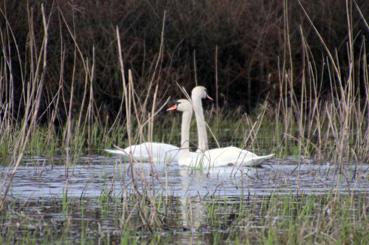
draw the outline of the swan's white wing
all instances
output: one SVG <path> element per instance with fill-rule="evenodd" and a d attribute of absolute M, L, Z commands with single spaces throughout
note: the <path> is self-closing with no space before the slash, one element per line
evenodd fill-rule
<path fill-rule="evenodd" d="M 227 147 L 212 149 L 210 150 L 205 152 L 205 155 L 209 162 L 210 167 L 215 167 L 226 166 L 230 164 L 238 164 L 245 160 L 246 159 L 251 158 L 256 156 L 254 153 L 250 152 L 244 151 L 241 149 L 236 147 L 230 146 L 231 147 Z"/>
<path fill-rule="evenodd" d="M 155 162 L 153 163 L 162 162 L 166 163 L 178 160 L 177 159 L 178 151 L 179 147 L 172 145 L 163 143 L 151 142 L 145 142 L 145 143 L 129 146 L 124 149 L 105 149 L 105 151 L 110 153 L 125 156 L 128 160 L 129 153 L 135 161 L 140 162 Z"/>
<path fill-rule="evenodd" d="M 178 158 L 179 147 L 170 144 L 151 142 L 147 142 L 142 144 L 141 144 L 133 150 L 133 154 L 137 160 L 138 159 L 145 158 L 150 159 L 154 162 L 171 163 L 169 162 L 176 161 Z"/>
<path fill-rule="evenodd" d="M 254 153 L 236 147 L 230 146 L 231 147 L 218 148 L 207 151 L 205 154 L 209 161 L 210 167 L 215 167 L 226 166 L 230 164 L 234 164 L 243 166 L 252 167 L 256 167 L 260 166 L 263 161 L 271 158 L 275 155 L 273 154 L 265 156 L 258 156 Z"/>

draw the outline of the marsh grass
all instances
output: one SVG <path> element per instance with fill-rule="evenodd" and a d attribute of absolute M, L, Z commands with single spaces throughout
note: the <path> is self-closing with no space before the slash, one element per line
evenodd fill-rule
<path fill-rule="evenodd" d="M 224 198 L 213 197 L 195 201 L 207 207 L 201 216 L 189 217 L 200 224 L 189 233 L 185 231 L 189 228 L 183 226 L 184 222 L 180 215 L 180 209 L 179 200 L 175 198 L 162 203 L 166 207 L 161 207 L 155 215 L 159 216 L 163 223 L 157 224 L 153 223 L 149 226 L 142 225 L 142 213 L 138 208 L 141 201 L 135 196 L 125 198 L 115 197 L 108 200 L 109 210 L 104 209 L 106 204 L 87 199 L 71 200 L 69 206 L 69 215 L 64 217 L 62 207 L 58 200 L 42 202 L 12 203 L 10 202 L 1 216 L 1 242 L 33 242 L 31 243 L 58 241 L 63 242 L 78 241 L 82 243 L 100 242 L 139 243 L 147 241 L 155 243 L 173 242 L 180 238 L 184 241 L 196 241 L 203 240 L 214 243 L 231 242 L 237 242 L 250 243 L 261 242 L 269 244 L 282 243 L 316 243 L 320 244 L 345 243 L 367 243 L 369 239 L 367 232 L 369 225 L 367 216 L 368 200 L 365 195 L 343 195 L 337 196 L 333 193 L 316 196 L 306 195 L 295 195 L 264 197 L 253 196 L 246 199 Z M 130 208 L 130 215 L 125 219 L 121 219 L 126 203 Z M 167 213 L 159 211 L 167 209 Z M 197 209 L 195 204 L 191 209 Z"/>

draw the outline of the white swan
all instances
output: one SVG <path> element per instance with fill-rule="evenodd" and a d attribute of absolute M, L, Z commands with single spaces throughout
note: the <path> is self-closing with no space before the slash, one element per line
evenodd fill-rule
<path fill-rule="evenodd" d="M 198 152 L 190 152 L 187 144 L 179 150 L 178 161 L 179 165 L 207 168 L 225 166 L 232 164 L 240 166 L 255 167 L 259 166 L 264 160 L 272 158 L 274 154 L 263 156 L 258 156 L 251 152 L 232 146 L 208 150 L 207 134 L 206 129 L 206 125 L 203 112 L 201 99 L 205 98 L 209 98 L 206 91 L 206 88 L 202 86 L 198 86 L 193 89 L 191 94 L 192 102 L 192 106 L 195 113 L 197 123 L 198 135 Z M 181 131 L 181 134 L 185 134 L 185 139 L 189 140 L 189 132 Z M 185 107 L 182 107 L 176 110 L 180 110 Z M 185 121 L 181 124 L 190 122 Z"/>
<path fill-rule="evenodd" d="M 129 146 L 123 149 L 118 147 L 115 149 L 105 149 L 105 151 L 112 154 L 116 154 L 122 156 L 124 160 L 129 161 L 131 156 L 134 161 L 141 162 L 164 163 L 178 162 L 179 152 L 179 147 L 170 144 L 154 142 L 147 142 L 143 143 Z M 192 115 L 192 107 L 191 103 L 187 100 L 187 107 L 189 104 L 191 113 L 190 122 L 184 122 L 189 124 L 184 126 L 182 121 L 182 127 L 188 127 L 188 136 L 181 134 L 181 146 L 186 141 L 188 145 L 189 139 L 190 123 Z M 201 101 L 202 97 L 198 98 L 195 96 L 202 96 L 202 94 L 199 94 L 191 96 L 193 99 Z M 204 97 L 213 100 L 209 95 Z M 205 137 L 200 137 L 207 140 L 207 137 L 205 134 Z M 205 124 L 202 126 L 207 127 Z M 169 108 L 168 110 L 174 110 Z M 183 138 L 185 136 L 186 140 Z M 205 143 L 201 143 L 204 145 Z M 206 128 L 205 129 L 206 134 Z M 206 140 L 206 146 L 207 142 Z"/>
<path fill-rule="evenodd" d="M 119 147 L 115 146 L 115 149 L 105 149 L 103 150 L 111 154 L 120 155 L 126 162 L 131 160 L 138 162 L 164 163 L 170 163 L 178 160 L 179 147 L 171 144 L 162 143 L 156 142 L 144 142 L 144 143 L 132 145 L 125 148 L 124 149 Z"/>
<path fill-rule="evenodd" d="M 120 155 L 124 160 L 129 161 L 132 156 L 132 161 L 141 162 L 164 163 L 169 163 L 178 160 L 178 155 L 179 147 L 170 144 L 154 142 L 147 142 L 143 143 L 129 146 L 123 149 L 118 147 L 115 149 L 103 149 L 107 152 L 113 154 Z"/>

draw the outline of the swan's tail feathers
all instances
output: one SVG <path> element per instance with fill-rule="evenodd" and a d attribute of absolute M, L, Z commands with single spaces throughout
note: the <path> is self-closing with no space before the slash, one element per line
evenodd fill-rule
<path fill-rule="evenodd" d="M 104 149 L 104 151 L 114 155 L 116 155 L 120 156 L 123 161 L 129 161 L 130 159 L 129 155 L 124 150 L 120 148 L 121 149 Z"/>
<path fill-rule="evenodd" d="M 151 157 L 146 154 L 142 154 L 136 153 L 136 154 L 128 152 L 125 150 L 119 147 L 114 145 L 114 148 L 117 148 L 115 149 L 104 149 L 104 151 L 112 154 L 120 156 L 123 160 L 123 161 L 127 161 L 127 162 L 132 160 L 136 162 L 149 162 L 151 161 Z"/>
<path fill-rule="evenodd" d="M 254 158 L 250 159 L 251 160 L 246 162 L 245 161 L 244 166 L 249 167 L 261 167 L 262 162 L 264 162 L 266 160 L 270 159 L 274 157 L 274 154 L 270 154 L 268 155 L 262 156 L 258 156 Z"/>
<path fill-rule="evenodd" d="M 112 154 L 121 155 L 127 156 L 127 153 L 124 151 L 117 149 L 104 149 L 104 151 Z"/>
<path fill-rule="evenodd" d="M 104 149 L 104 151 L 112 154 L 119 155 L 128 156 L 128 154 L 124 149 L 119 147 L 120 146 L 114 145 L 113 145 L 115 149 Z"/>

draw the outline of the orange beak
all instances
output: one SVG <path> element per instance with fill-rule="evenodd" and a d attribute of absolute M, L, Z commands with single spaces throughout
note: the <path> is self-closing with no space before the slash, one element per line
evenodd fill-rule
<path fill-rule="evenodd" d="M 214 99 L 208 95 L 207 94 L 207 99 L 212 100 L 210 101 L 214 101 Z"/>
<path fill-rule="evenodd" d="M 165 111 L 172 111 L 177 110 L 177 105 L 175 104 L 171 106 Z"/>

